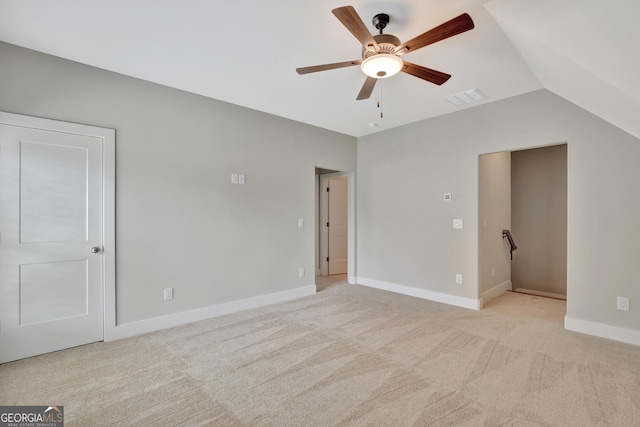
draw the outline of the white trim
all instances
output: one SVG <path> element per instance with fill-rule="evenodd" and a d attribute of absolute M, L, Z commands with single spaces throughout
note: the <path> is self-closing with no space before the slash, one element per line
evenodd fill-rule
<path fill-rule="evenodd" d="M 327 259 L 328 255 L 328 229 L 325 225 L 328 221 L 328 193 L 326 190 L 328 186 L 328 181 L 331 176 L 345 176 L 341 173 L 329 173 L 331 174 L 319 175 L 319 205 L 318 209 L 319 213 L 318 233 L 319 251 L 319 275 L 324 276 L 328 275 L 328 263 Z"/>
<path fill-rule="evenodd" d="M 489 290 L 484 292 L 480 295 L 481 307 L 487 302 L 494 298 L 495 298 L 503 294 L 504 292 L 512 290 L 512 283 L 510 279 L 494 287 Z"/>
<path fill-rule="evenodd" d="M 110 130 L 110 133 L 104 138 L 103 153 L 103 244 L 104 286 L 103 291 L 104 309 L 103 340 L 116 325 L 116 258 L 115 205 L 115 130 Z"/>
<path fill-rule="evenodd" d="M 481 310 L 482 300 L 463 297 L 402 285 L 361 277 L 356 277 L 356 283 L 365 286 L 419 298 L 442 303 L 475 310 Z"/>
<path fill-rule="evenodd" d="M 302 287 L 270 294 L 254 297 L 196 309 L 118 325 L 105 331 L 105 341 L 111 341 L 160 330 L 237 312 L 295 299 L 316 294 L 316 285 L 309 285 Z"/>
<path fill-rule="evenodd" d="M 566 330 L 572 331 L 631 344 L 640 346 L 640 331 L 596 322 L 573 318 L 566 316 L 565 317 L 564 325 Z"/>

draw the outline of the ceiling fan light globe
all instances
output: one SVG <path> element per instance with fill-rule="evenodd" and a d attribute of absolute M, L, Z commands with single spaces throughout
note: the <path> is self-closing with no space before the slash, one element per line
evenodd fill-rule
<path fill-rule="evenodd" d="M 378 79 L 391 77 L 396 74 L 403 68 L 403 60 L 396 55 L 381 53 L 369 57 L 364 60 L 361 65 L 361 69 L 367 76 Z"/>

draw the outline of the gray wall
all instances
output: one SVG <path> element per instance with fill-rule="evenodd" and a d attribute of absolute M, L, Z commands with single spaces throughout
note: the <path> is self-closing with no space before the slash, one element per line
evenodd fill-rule
<path fill-rule="evenodd" d="M 353 138 L 0 43 L 0 110 L 117 129 L 117 284 L 119 321 L 124 322 L 310 285 L 314 277 L 297 278 L 298 266 L 314 270 L 314 227 L 297 228 L 297 217 L 309 224 L 314 216 L 314 166 L 351 172 L 356 166 L 356 145 Z M 478 155 L 568 142 L 568 257 L 567 268 L 568 316 L 639 331 L 640 311 L 633 308 L 640 295 L 635 265 L 640 255 L 640 198 L 636 197 L 639 178 L 640 140 L 552 94 L 543 90 L 364 137 L 358 140 L 357 247 L 358 276 L 472 298 L 478 298 Z M 631 312 L 615 310 L 616 295 L 631 298 Z M 229 186 L 230 172 L 246 173 L 246 186 Z M 162 288 L 176 287 L 176 299 L 171 303 L 162 302 Z M 451 218 L 464 218 L 463 230 L 451 229 Z M 453 192 L 454 200 L 446 205 L 442 198 L 444 192 Z M 464 285 L 455 285 L 455 273 L 464 274 Z"/>
<path fill-rule="evenodd" d="M 512 227 L 516 243 L 519 247 L 514 256 L 511 279 L 513 283 L 513 287 L 566 295 L 567 227 L 567 146 L 564 144 L 530 150 L 515 151 L 511 154 L 512 176 L 511 174 Z"/>
<path fill-rule="evenodd" d="M 117 322 L 123 323 L 277 292 L 314 284 L 314 194 L 315 166 L 352 172 L 356 166 L 356 142 L 354 138 L 254 111 L 5 44 L 0 42 L 0 110 L 15 113 L 116 129 Z M 246 174 L 246 185 L 230 185 L 231 172 Z M 162 297 L 164 287 L 175 287 L 175 300 L 165 303 Z M 305 267 L 308 275 L 298 279 L 298 267 Z M 297 228 L 297 218 L 305 219 L 306 228 Z"/>
<path fill-rule="evenodd" d="M 483 155 L 479 157 L 479 293 L 480 295 L 502 285 L 509 289 L 511 284 L 511 263 L 508 243 L 502 236 L 502 229 L 511 229 L 511 153 L 506 152 Z"/>
<path fill-rule="evenodd" d="M 358 139 L 358 276 L 366 278 L 470 298 L 477 298 L 479 286 L 478 267 L 478 156 L 482 154 L 568 143 L 568 212 L 567 313 L 568 317 L 639 331 L 640 311 L 633 308 L 634 301 L 640 301 L 639 279 L 635 267 L 640 256 L 640 200 L 637 189 L 640 178 L 640 140 L 548 91 L 542 90 L 367 136 Z M 616 296 L 630 297 L 632 308 L 630 312 L 616 311 Z M 452 230 L 452 218 L 464 218 L 464 230 Z M 441 200 L 444 192 L 453 192 L 454 201 L 447 205 Z M 464 285 L 455 285 L 455 273 L 464 274 Z"/>

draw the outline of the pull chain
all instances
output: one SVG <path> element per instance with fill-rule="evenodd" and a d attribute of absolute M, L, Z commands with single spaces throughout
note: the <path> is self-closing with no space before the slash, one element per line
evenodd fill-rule
<path fill-rule="evenodd" d="M 382 120 L 383 116 L 383 113 L 381 105 L 382 105 L 382 87 L 379 87 L 379 94 L 377 104 L 377 106 L 380 111 L 380 117 Z"/>

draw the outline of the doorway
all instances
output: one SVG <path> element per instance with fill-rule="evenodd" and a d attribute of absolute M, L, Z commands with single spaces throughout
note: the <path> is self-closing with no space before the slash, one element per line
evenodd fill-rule
<path fill-rule="evenodd" d="M 317 278 L 316 282 L 354 282 L 355 278 L 355 213 L 355 178 L 353 173 L 316 168 L 316 198 L 317 202 L 316 217 L 316 275 L 326 279 Z"/>
<path fill-rule="evenodd" d="M 567 143 L 546 147 L 481 155 L 479 159 L 479 297 L 485 302 L 509 290 L 566 300 L 567 226 Z M 518 247 L 511 253 L 508 239 L 504 238 L 503 230 L 509 230 Z"/>

